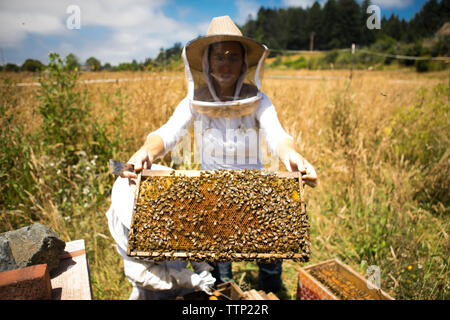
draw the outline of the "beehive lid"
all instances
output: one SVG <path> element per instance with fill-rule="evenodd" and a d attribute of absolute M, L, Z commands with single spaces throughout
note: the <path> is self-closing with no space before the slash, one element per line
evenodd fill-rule
<path fill-rule="evenodd" d="M 195 261 L 210 261 L 214 262 L 261 259 L 266 260 L 291 258 L 300 261 L 308 261 L 310 251 L 309 224 L 303 199 L 303 187 L 298 173 L 280 172 L 276 173 L 257 170 L 174 171 L 144 170 L 138 180 L 138 187 L 128 244 L 128 256 L 149 259 L 155 261 L 174 259 L 187 259 Z"/>

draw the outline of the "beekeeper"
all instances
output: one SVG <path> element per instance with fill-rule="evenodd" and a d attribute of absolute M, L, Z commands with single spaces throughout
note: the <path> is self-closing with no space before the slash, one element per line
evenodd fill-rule
<path fill-rule="evenodd" d="M 127 161 L 135 166 L 135 171 L 140 171 L 144 165 L 150 169 L 154 160 L 165 155 L 187 134 L 190 127 L 194 124 L 194 139 L 199 151 L 202 170 L 228 169 L 263 169 L 261 146 L 261 132 L 265 138 L 270 153 L 277 156 L 289 171 L 299 171 L 304 173 L 303 180 L 309 185 L 314 187 L 317 182 L 317 175 L 312 165 L 295 150 L 293 139 L 281 126 L 275 108 L 270 100 L 261 90 L 262 69 L 269 50 L 266 46 L 244 36 L 228 16 L 223 16 L 212 19 L 206 36 L 191 41 L 183 48 L 182 57 L 184 62 L 188 86 L 187 96 L 179 103 L 170 119 L 161 127 L 148 135 L 144 145 Z M 281 288 L 281 260 L 270 264 L 259 263 L 259 288 L 267 292 L 278 292 Z M 233 279 L 230 262 L 214 265 L 213 275 L 217 279 L 216 284 Z M 136 172 L 124 172 L 123 177 L 128 178 L 131 187 L 135 186 Z"/>

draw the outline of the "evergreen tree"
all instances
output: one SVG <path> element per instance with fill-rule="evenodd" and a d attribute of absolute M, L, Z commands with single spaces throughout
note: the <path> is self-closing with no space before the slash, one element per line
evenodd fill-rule
<path fill-rule="evenodd" d="M 272 49 L 284 49 L 282 44 L 285 44 L 285 38 L 289 35 L 282 35 L 282 29 L 278 17 L 279 17 L 278 10 L 272 9 L 266 9 L 262 6 L 258 12 L 258 17 L 256 25 L 255 40 L 256 40 L 265 44 Z"/>
<path fill-rule="evenodd" d="M 240 28 L 242 31 L 243 35 L 244 35 L 250 38 L 255 38 L 256 26 L 255 20 L 253 20 L 253 18 L 251 14 L 249 14 L 247 20 L 247 22 L 241 27 Z"/>
<path fill-rule="evenodd" d="M 328 0 L 323 9 L 323 21 L 322 26 L 323 34 L 321 38 L 323 42 L 321 48 L 326 50 L 330 49 L 334 47 L 340 47 L 340 37 L 337 16 L 338 16 L 337 9 L 337 4 L 336 0 Z"/>
<path fill-rule="evenodd" d="M 322 23 L 323 19 L 322 14 L 323 14 L 319 3 L 317 1 L 307 10 L 306 29 L 306 34 L 309 40 L 311 36 L 311 33 L 314 33 L 314 48 L 317 48 L 316 44 L 320 43 L 321 36 L 323 32 L 322 29 Z M 308 40 L 308 44 L 307 49 L 310 45 Z"/>
<path fill-rule="evenodd" d="M 371 4 L 371 0 L 362 0 L 360 6 L 356 0 L 327 0 L 322 9 L 317 1 L 310 7 L 306 9 L 299 7 L 290 7 L 286 9 L 272 9 L 261 7 L 255 19 L 249 18 L 242 28 L 243 34 L 265 44 L 271 49 L 280 49 L 305 50 L 309 49 L 311 32 L 315 32 L 314 39 L 314 49 L 327 50 L 338 48 L 350 48 L 351 44 L 355 43 L 361 46 L 369 46 L 380 40 L 389 39 L 388 43 L 398 41 L 412 43 L 424 37 L 432 36 L 444 23 L 450 21 L 450 0 L 428 0 L 417 14 L 410 21 L 406 21 L 393 13 L 389 18 L 381 17 L 381 30 L 373 29 L 368 29 L 366 23 L 369 16 L 367 9 Z"/>
<path fill-rule="evenodd" d="M 441 19 L 441 25 L 445 23 L 450 21 L 450 0 L 441 0 L 440 2 L 440 6 L 439 10 Z"/>
<path fill-rule="evenodd" d="M 306 49 L 308 41 L 308 36 L 306 32 L 306 20 L 307 14 L 305 10 L 300 7 L 292 7 L 287 9 L 286 16 L 286 32 L 289 36 L 286 42 L 286 49 L 297 50 Z"/>
<path fill-rule="evenodd" d="M 443 23 L 447 21 L 449 13 L 445 11 L 441 11 L 447 6 L 447 10 L 449 6 L 449 1 L 442 0 L 441 4 L 438 4 L 437 0 L 430 0 L 425 3 L 421 9 L 414 17 L 410 22 L 410 25 L 416 35 L 415 40 L 424 37 L 432 36 L 443 24 Z"/>
<path fill-rule="evenodd" d="M 401 23 L 397 15 L 393 14 L 392 13 L 389 19 L 388 19 L 383 27 L 385 34 L 397 40 L 400 40 L 403 32 Z"/>
<path fill-rule="evenodd" d="M 372 13 L 367 13 L 367 8 L 371 5 L 371 1 L 369 0 L 364 0 L 361 4 L 361 23 L 360 21 L 361 29 L 361 39 L 360 44 L 361 46 L 365 46 L 375 42 L 376 36 L 379 32 L 379 30 L 375 29 L 369 29 L 367 26 L 367 20 L 371 14 Z"/>
<path fill-rule="evenodd" d="M 358 4 L 355 0 L 339 0 L 337 4 L 337 27 L 339 31 L 339 48 L 350 48 L 353 43 L 359 43 L 361 38 L 361 29 L 359 24 L 361 20 L 360 15 L 360 8 Z"/>

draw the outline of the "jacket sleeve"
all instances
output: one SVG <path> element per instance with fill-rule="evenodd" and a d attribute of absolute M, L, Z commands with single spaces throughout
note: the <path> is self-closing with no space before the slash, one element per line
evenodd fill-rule
<path fill-rule="evenodd" d="M 261 102 L 256 114 L 257 120 L 259 122 L 260 128 L 263 132 L 265 138 L 270 152 L 273 155 L 277 155 L 277 147 L 279 142 L 287 138 L 289 139 L 293 139 L 291 135 L 290 135 L 284 130 L 279 121 L 276 110 L 270 99 L 263 93 L 263 97 L 261 100 Z"/>
<path fill-rule="evenodd" d="M 164 262 L 159 264 L 148 262 L 140 262 L 130 259 L 124 259 L 124 271 L 125 275 L 132 285 L 144 288 L 148 290 L 169 290 L 181 287 L 186 288 L 200 289 L 200 286 L 202 279 L 200 275 L 195 273 L 190 270 L 185 268 L 181 269 L 171 268 Z"/>
<path fill-rule="evenodd" d="M 164 155 L 169 151 L 173 149 L 183 136 L 187 134 L 193 120 L 193 115 L 189 100 L 186 96 L 178 105 L 169 120 L 162 126 L 158 129 L 150 133 L 147 137 L 153 134 L 155 134 L 162 138 L 164 145 Z"/>
<path fill-rule="evenodd" d="M 214 279 L 209 272 L 202 274 L 197 274 L 186 268 L 172 268 L 169 263 L 163 262 L 158 264 L 150 261 L 143 261 L 135 259 L 126 255 L 128 240 L 128 234 L 129 230 L 122 223 L 118 217 L 118 214 L 112 205 L 106 213 L 109 229 L 111 234 L 116 243 L 116 248 L 118 252 L 122 257 L 124 261 L 124 273 L 128 280 L 135 286 L 142 287 L 151 290 L 168 290 L 180 287 L 187 288 L 191 288 L 203 290 L 214 283 Z"/>

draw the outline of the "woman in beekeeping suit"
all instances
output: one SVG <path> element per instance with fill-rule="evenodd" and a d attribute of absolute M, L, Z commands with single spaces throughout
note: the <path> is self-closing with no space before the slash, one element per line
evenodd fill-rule
<path fill-rule="evenodd" d="M 122 233 L 122 247 L 120 251 L 125 261 L 125 274 L 135 287 L 156 290 L 170 287 L 172 277 L 164 275 L 162 280 L 165 286 L 152 285 L 148 286 L 145 277 L 154 274 L 152 265 L 146 265 L 146 269 L 132 274 L 126 270 L 131 259 L 123 254 L 126 250 L 126 236 L 130 226 L 133 192 L 138 172 L 144 167 L 155 169 L 161 168 L 151 164 L 156 158 L 162 157 L 169 151 L 187 134 L 190 127 L 194 124 L 194 138 L 200 152 L 201 170 L 230 169 L 263 169 L 260 132 L 264 135 L 269 151 L 280 159 L 289 171 L 299 171 L 303 173 L 303 180 L 313 188 L 317 182 L 317 176 L 312 165 L 295 150 L 293 139 L 281 126 L 275 108 L 268 97 L 260 90 L 264 63 L 268 50 L 266 46 L 244 36 L 228 16 L 223 16 L 212 19 L 206 36 L 191 41 L 184 48 L 182 53 L 188 84 L 188 94 L 178 105 L 170 119 L 161 127 L 148 135 L 144 144 L 127 162 L 134 165 L 135 172 L 124 172 L 114 185 L 112 197 L 112 207 L 114 207 L 115 188 L 120 184 L 129 196 L 128 203 L 132 203 L 128 209 L 125 228 Z M 191 275 L 198 283 L 197 288 L 210 288 L 209 270 L 216 279 L 215 285 L 232 279 L 231 263 L 218 263 L 212 271 L 207 264 L 200 263 L 193 266 L 200 271 L 199 278 Z M 281 290 L 281 261 L 273 263 L 259 263 L 259 285 L 261 290 L 275 292 Z M 168 274 L 172 271 L 168 261 L 164 267 Z M 109 221 L 114 220 L 113 214 L 109 214 Z M 124 192 L 116 196 L 124 199 Z M 187 268 L 177 272 L 187 273 Z M 133 266 L 139 262 L 132 261 Z"/>

